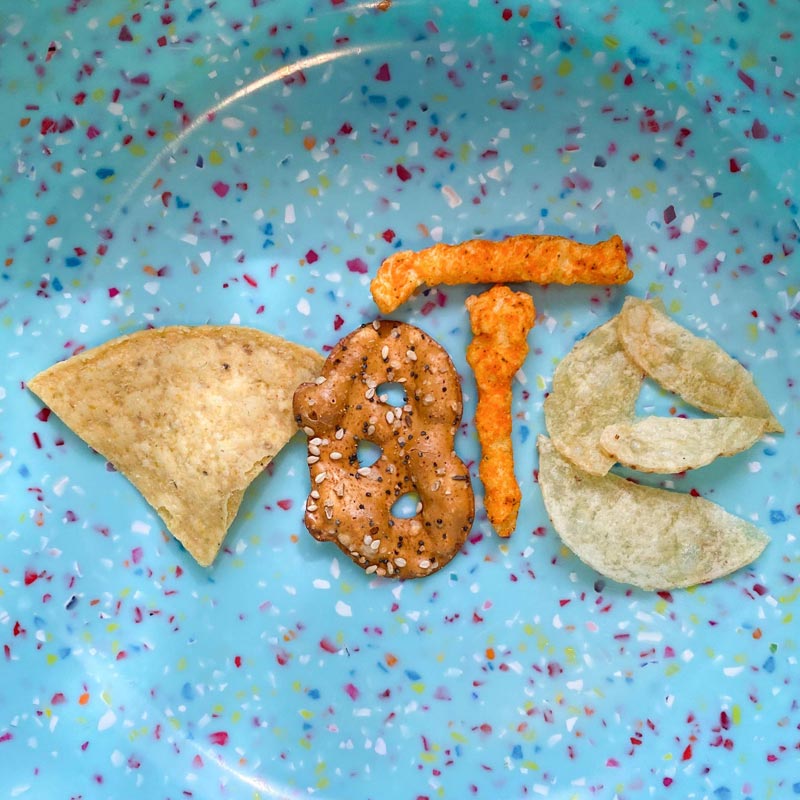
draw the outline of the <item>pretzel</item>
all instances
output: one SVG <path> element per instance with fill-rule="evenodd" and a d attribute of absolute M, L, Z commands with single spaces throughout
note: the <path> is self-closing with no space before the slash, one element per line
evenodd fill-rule
<path fill-rule="evenodd" d="M 454 245 L 438 244 L 420 251 L 400 251 L 384 260 L 370 286 L 373 299 L 382 313 L 389 313 L 409 299 L 419 285 L 530 282 L 541 284 L 552 283 L 567 285 L 578 283 L 598 285 L 619 284 L 629 281 L 633 275 L 627 264 L 626 252 L 621 238 L 617 235 L 593 245 L 580 243 L 564 237 L 548 235 L 517 235 L 498 241 L 474 239 Z"/>
<path fill-rule="evenodd" d="M 373 321 L 345 336 L 331 351 L 316 382 L 299 385 L 294 395 L 294 415 L 308 437 L 308 460 L 312 490 L 306 502 L 304 522 L 312 536 L 321 541 L 331 541 L 369 574 L 399 578 L 416 578 L 435 572 L 449 562 L 462 546 L 474 519 L 474 499 L 467 468 L 454 451 L 454 438 L 462 416 L 462 397 L 458 375 L 446 351 L 421 329 L 396 321 Z M 418 493 L 417 513 L 411 518 L 398 518 L 390 512 L 397 499 L 410 492 Z M 392 407 L 378 388 L 386 382 L 402 384 L 407 400 L 402 407 Z M 382 455 L 370 466 L 359 466 L 358 445 L 364 439 L 382 447 Z"/>
<path fill-rule="evenodd" d="M 521 367 L 528 353 L 527 336 L 535 321 L 535 307 L 530 294 L 513 292 L 507 286 L 495 286 L 488 291 L 465 299 L 474 336 L 467 350 L 467 360 L 475 375 L 478 392 L 478 400 L 475 419 L 482 455 L 478 469 L 485 491 L 484 503 L 489 519 L 500 537 L 509 537 L 514 530 L 522 494 L 515 477 L 511 435 L 512 429 L 511 403 L 513 377 Z"/>

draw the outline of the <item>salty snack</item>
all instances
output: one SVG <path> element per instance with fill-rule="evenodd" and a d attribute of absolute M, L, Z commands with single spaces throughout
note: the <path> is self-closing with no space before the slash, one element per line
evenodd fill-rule
<path fill-rule="evenodd" d="M 693 419 L 649 416 L 630 423 L 618 423 L 607 426 L 601 433 L 599 441 L 600 448 L 616 461 L 626 466 L 643 472 L 676 473 L 705 466 L 720 456 L 729 456 L 751 447 L 765 431 L 768 422 L 765 418 L 743 417 L 728 417 L 709 419 Z"/>
<path fill-rule="evenodd" d="M 511 403 L 513 378 L 522 365 L 528 353 L 527 336 L 535 321 L 534 302 L 529 294 L 511 291 L 507 286 L 495 286 L 486 292 L 468 297 L 465 302 L 469 313 L 474 337 L 467 350 L 467 360 L 475 375 L 478 391 L 478 398 L 475 422 L 482 453 L 479 469 L 485 492 L 484 503 L 489 519 L 500 537 L 509 537 L 514 530 L 522 494 L 515 477 L 511 435 L 512 431 Z"/>
<path fill-rule="evenodd" d="M 699 497 L 636 484 L 612 474 L 600 477 L 581 471 L 560 455 L 549 439 L 539 435 L 538 446 L 540 461 L 538 478 L 545 506 L 555 529 L 563 541 L 584 563 L 613 580 L 649 590 L 666 590 L 704 583 L 729 574 L 756 560 L 770 539 L 754 525 L 729 513 L 716 504 Z"/>
<path fill-rule="evenodd" d="M 604 476 L 616 461 L 599 446 L 601 434 L 608 425 L 632 420 L 643 377 L 642 371 L 624 352 L 617 335 L 618 318 L 615 317 L 593 330 L 577 343 L 557 367 L 554 373 L 551 390 L 544 402 L 545 425 L 554 445 L 560 453 L 581 469 L 593 475 Z"/>
<path fill-rule="evenodd" d="M 321 541 L 331 541 L 369 574 L 401 578 L 425 577 L 448 563 L 462 546 L 474 520 L 474 499 L 467 468 L 454 451 L 454 440 L 462 415 L 462 398 L 459 377 L 446 351 L 420 328 L 394 321 L 375 321 L 357 329 L 339 341 L 329 355 L 318 381 L 300 386 L 293 397 L 296 422 L 308 435 L 308 461 L 312 488 L 306 504 L 305 523 L 312 536 Z M 420 499 L 415 514 L 408 519 L 393 515 L 392 508 L 400 498 L 415 491 Z M 373 465 L 359 464 L 359 443 L 367 441 L 383 449 Z M 402 389 L 406 395 L 401 405 L 390 405 L 388 391 Z"/>
<path fill-rule="evenodd" d="M 766 432 L 782 432 L 783 428 L 774 416 L 766 400 L 756 386 L 751 374 L 714 341 L 696 336 L 670 318 L 659 305 L 634 297 L 627 297 L 619 317 L 618 333 L 620 341 L 629 357 L 648 375 L 666 389 L 679 395 L 687 402 L 711 414 L 724 417 L 760 417 L 767 420 Z"/>
<path fill-rule="evenodd" d="M 564 237 L 547 235 L 516 235 L 500 241 L 474 239 L 454 245 L 438 244 L 420 251 L 400 251 L 384 260 L 370 286 L 374 301 L 382 313 L 389 313 L 408 300 L 421 284 L 431 286 L 442 284 L 534 282 L 539 284 L 554 283 L 569 285 L 576 283 L 604 285 L 625 283 L 632 278 L 622 240 L 617 235 L 593 245 L 580 243 Z"/>
<path fill-rule="evenodd" d="M 57 364 L 35 376 L 27 385 L 63 422 L 125 475 L 163 519 L 167 527 L 202 567 L 211 565 L 237 512 L 246 488 L 296 432 L 291 403 L 296 386 L 319 375 L 324 359 L 313 350 L 252 328 L 232 326 L 175 326 L 141 331 L 112 340 Z"/>

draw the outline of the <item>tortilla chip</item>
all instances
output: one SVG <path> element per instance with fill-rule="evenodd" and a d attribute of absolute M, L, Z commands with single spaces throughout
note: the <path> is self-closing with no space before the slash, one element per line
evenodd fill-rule
<path fill-rule="evenodd" d="M 782 432 L 783 428 L 774 416 L 766 400 L 756 386 L 752 375 L 714 341 L 696 336 L 673 320 L 656 304 L 634 297 L 627 297 L 619 316 L 618 335 L 627 354 L 645 373 L 666 389 L 680 395 L 686 402 L 711 414 L 724 417 L 759 417 L 767 420 L 767 432 Z"/>
<path fill-rule="evenodd" d="M 600 436 L 607 425 L 632 420 L 643 377 L 641 370 L 628 358 L 617 337 L 617 316 L 593 330 L 576 344 L 555 369 L 551 390 L 544 402 L 545 425 L 553 443 L 560 453 L 582 469 L 594 475 L 605 475 L 616 461 L 599 447 Z"/>
<path fill-rule="evenodd" d="M 61 420 L 128 478 L 159 514 L 170 531 L 202 566 L 211 565 L 237 512 L 246 488 L 296 432 L 291 403 L 296 386 L 319 375 L 324 359 L 312 350 L 257 330 L 234 326 L 174 327 L 142 331 L 118 338 L 55 365 L 34 377 L 27 385 Z"/>
<path fill-rule="evenodd" d="M 730 456 L 751 447 L 765 431 L 768 420 L 751 417 L 728 417 L 712 419 L 690 419 L 650 416 L 631 423 L 619 423 L 608 426 L 602 431 L 599 444 L 602 450 L 621 464 L 642 472 L 665 473 L 676 473 L 705 466 L 720 456 Z"/>
<path fill-rule="evenodd" d="M 689 587 L 727 575 L 752 562 L 766 547 L 769 537 L 752 524 L 731 514 L 704 498 L 636 484 L 612 474 L 598 478 L 578 469 L 561 456 L 547 437 L 539 436 L 539 483 L 546 508 L 555 529 L 565 544 L 585 563 L 608 578 L 648 590 L 665 590 Z"/>

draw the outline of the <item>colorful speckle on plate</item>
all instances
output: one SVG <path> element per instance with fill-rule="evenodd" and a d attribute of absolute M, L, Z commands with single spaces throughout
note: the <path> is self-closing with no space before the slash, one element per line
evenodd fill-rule
<path fill-rule="evenodd" d="M 10 797 L 367 798 L 701 798 L 735 800 L 800 796 L 800 723 L 797 620 L 800 579 L 798 133 L 800 14 L 791 2 L 636 3 L 381 2 L 258 0 L 97 3 L 40 0 L 0 11 L 2 134 L 0 205 L 0 794 Z M 432 288 L 393 315 L 423 327 L 447 348 L 463 377 L 466 413 L 456 448 L 472 466 L 478 514 L 468 545 L 446 568 L 427 580 L 401 584 L 371 578 L 304 531 L 301 510 L 308 487 L 304 445 L 299 435 L 252 487 L 214 568 L 197 568 L 131 486 L 27 393 L 23 381 L 60 358 L 146 325 L 225 323 L 256 326 L 323 350 L 376 313 L 367 287 L 382 258 L 397 249 L 524 232 L 559 233 L 592 242 L 616 232 L 625 239 L 636 278 L 624 288 L 531 287 L 539 315 L 513 397 L 516 457 L 524 498 L 517 531 L 508 542 L 495 538 L 483 512 L 474 426 L 475 385 L 464 358 L 470 330 L 463 299 L 477 287 Z M 647 481 L 701 494 L 760 525 L 773 540 L 752 568 L 695 590 L 651 595 L 603 580 L 562 547 L 544 512 L 535 477 L 534 443 L 554 366 L 578 338 L 617 311 L 626 293 L 659 295 L 680 322 L 719 341 L 752 371 L 787 431 L 695 473 Z M 688 411 L 669 396 L 651 390 L 641 408 L 664 414 Z"/>

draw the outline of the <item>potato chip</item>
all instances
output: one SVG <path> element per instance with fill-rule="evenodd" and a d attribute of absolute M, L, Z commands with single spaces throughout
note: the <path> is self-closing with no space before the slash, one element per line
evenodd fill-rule
<path fill-rule="evenodd" d="M 296 432 L 291 402 L 296 386 L 319 375 L 324 358 L 312 350 L 254 329 L 230 326 L 201 326 L 152 329 L 121 337 L 59 363 L 37 375 L 27 384 L 64 422 L 130 480 L 162 518 L 171 532 L 203 567 L 212 563 L 238 510 L 244 491 Z"/>
<path fill-rule="evenodd" d="M 658 306 L 638 298 L 627 297 L 619 318 L 618 335 L 627 354 L 644 372 L 666 389 L 679 395 L 688 403 L 711 414 L 724 417 L 759 417 L 767 420 L 766 432 L 782 432 L 783 428 L 774 416 L 766 400 L 756 386 L 751 374 L 714 341 L 696 336 L 674 321 Z"/>
<path fill-rule="evenodd" d="M 618 318 L 615 317 L 592 331 L 576 344 L 555 370 L 551 391 L 544 401 L 545 424 L 554 445 L 562 455 L 584 470 L 595 475 L 605 475 L 616 461 L 600 448 L 599 441 L 603 430 L 610 424 L 632 420 L 643 377 L 642 372 L 628 357 L 618 341 L 617 332 Z"/>
<path fill-rule="evenodd" d="M 710 419 L 693 419 L 650 416 L 631 423 L 618 423 L 605 427 L 600 438 L 600 448 L 621 464 L 642 472 L 675 473 L 704 466 L 721 456 L 729 456 L 751 447 L 764 432 L 767 426 L 767 419 L 750 417 L 729 417 Z"/>
<path fill-rule="evenodd" d="M 565 544 L 585 563 L 608 578 L 648 590 L 666 590 L 694 586 L 729 574 L 756 560 L 770 539 L 754 525 L 729 513 L 719 506 L 701 497 L 639 485 L 612 474 L 600 477 L 581 471 L 560 455 L 549 439 L 540 435 L 538 439 L 539 459 L 539 482 L 546 509 L 555 529 Z"/>

